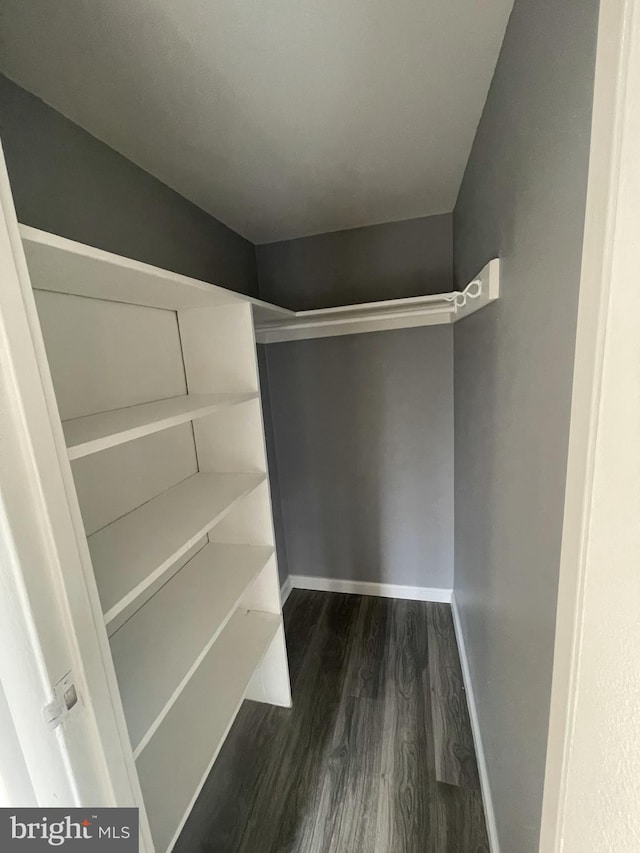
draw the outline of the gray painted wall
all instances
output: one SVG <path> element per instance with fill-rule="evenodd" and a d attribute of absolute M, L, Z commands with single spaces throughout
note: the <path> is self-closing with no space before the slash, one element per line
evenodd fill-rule
<path fill-rule="evenodd" d="M 267 437 L 281 580 L 286 573 L 448 588 L 452 586 L 453 488 L 453 453 L 452 332 L 450 327 L 426 328 L 268 345 L 262 359 L 263 389 L 268 386 L 269 405 L 265 405 L 265 419 L 272 418 Z M 321 235 L 256 247 L 261 298 L 299 309 L 446 291 L 452 288 L 452 215 L 444 215 Z"/>
<path fill-rule="evenodd" d="M 451 588 L 453 575 L 453 344 L 451 327 L 439 326 L 269 345 L 266 350 L 288 569 L 293 574 L 412 585 Z"/>
<path fill-rule="evenodd" d="M 450 289 L 452 277 L 452 214 L 446 214 L 354 229 L 256 246 L 261 297 L 293 310 L 310 309 L 443 292 Z"/>
<path fill-rule="evenodd" d="M 585 203 L 598 0 L 516 0 L 495 74 L 454 212 L 454 262 L 457 283 L 463 284 L 494 255 L 503 258 L 500 302 L 455 325 L 455 589 L 467 648 L 503 853 L 537 852 L 547 730 L 580 264 Z"/>
<path fill-rule="evenodd" d="M 23 223 L 116 253 L 253 295 L 257 295 L 257 277 L 254 245 L 249 242 L 30 94 L 0 74 L 0 132 L 19 221 Z"/>

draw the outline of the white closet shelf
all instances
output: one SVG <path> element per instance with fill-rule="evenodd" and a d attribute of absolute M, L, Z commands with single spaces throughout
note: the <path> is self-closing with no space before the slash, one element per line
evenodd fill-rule
<path fill-rule="evenodd" d="M 263 546 L 210 543 L 200 551 L 111 637 L 111 647 L 130 737 L 136 758 L 141 753 L 233 615 L 243 595 L 274 553 L 273 547 Z"/>
<path fill-rule="evenodd" d="M 499 298 L 499 259 L 494 259 L 461 291 L 306 311 L 292 311 L 246 295 L 101 250 L 24 225 L 19 225 L 33 288 L 172 310 L 243 303 L 252 305 L 257 342 L 262 344 L 412 327 L 453 323 Z"/>
<path fill-rule="evenodd" d="M 266 474 L 239 473 L 235 474 L 197 473 L 88 537 L 88 542 L 105 619 L 107 625 L 136 600 L 141 604 L 145 601 L 144 594 L 239 501 L 266 480 Z"/>
<path fill-rule="evenodd" d="M 106 449 L 210 414 L 220 409 L 236 405 L 257 398 L 257 393 L 234 394 L 230 393 L 216 393 L 201 395 L 183 395 L 63 421 L 63 427 L 69 458 L 74 460 Z"/>
<path fill-rule="evenodd" d="M 248 301 L 248 297 L 220 287 L 108 252 L 21 224 L 19 227 L 33 288 L 80 296 L 172 310 L 236 304 Z"/>
<path fill-rule="evenodd" d="M 264 303 L 254 309 L 257 342 L 265 344 L 277 342 L 308 339 L 402 328 L 453 323 L 499 298 L 499 259 L 494 259 L 461 291 L 322 309 L 290 312 L 288 317 L 283 315 L 284 310 Z"/>
<path fill-rule="evenodd" d="M 157 852 L 170 849 L 183 825 L 187 815 L 201 788 L 245 696 L 251 679 L 282 623 L 281 616 L 254 611 L 239 611 L 234 614 L 137 760 L 137 768 Z M 167 797 L 167 768 L 172 768 L 171 796 Z"/>

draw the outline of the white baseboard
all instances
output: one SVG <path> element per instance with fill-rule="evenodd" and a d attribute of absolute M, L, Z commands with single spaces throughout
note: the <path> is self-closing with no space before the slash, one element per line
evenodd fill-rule
<path fill-rule="evenodd" d="M 450 603 L 452 596 L 452 589 L 417 587 L 383 583 L 355 581 L 297 575 L 292 575 L 288 578 L 293 588 L 374 596 L 410 600 Z"/>
<path fill-rule="evenodd" d="M 292 576 L 288 576 L 282 585 L 280 590 L 281 606 L 283 606 L 287 600 L 293 588 L 291 577 Z"/>
<path fill-rule="evenodd" d="M 454 593 L 452 593 L 451 600 L 452 613 L 462 670 L 472 730 L 481 788 L 490 849 L 491 853 L 500 853 L 498 835 L 486 761 L 482 740 L 479 721 L 466 648 L 460 617 Z"/>

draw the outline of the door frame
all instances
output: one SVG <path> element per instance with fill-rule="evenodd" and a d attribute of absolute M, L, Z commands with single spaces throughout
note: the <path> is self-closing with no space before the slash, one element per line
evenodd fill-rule
<path fill-rule="evenodd" d="M 549 727 L 540 842 L 540 853 L 595 853 L 609 848 L 617 853 L 636 851 L 640 822 L 640 754 L 637 718 L 633 727 L 628 721 L 631 699 L 620 672 L 610 671 L 624 663 L 618 658 L 636 652 L 635 670 L 640 659 L 640 620 L 633 613 L 638 610 L 640 585 L 633 577 L 640 574 L 640 470 L 640 286 L 637 269 L 640 198 L 640 3 L 636 0 L 600 0 L 591 143 L 576 344 Z M 617 629 L 626 624 L 628 650 L 620 645 Z M 622 756 L 616 768 L 604 759 L 607 754 Z"/>

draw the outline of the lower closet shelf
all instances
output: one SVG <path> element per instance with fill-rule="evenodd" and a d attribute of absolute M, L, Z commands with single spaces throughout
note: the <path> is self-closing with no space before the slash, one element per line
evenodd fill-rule
<path fill-rule="evenodd" d="M 203 548 L 111 637 L 111 648 L 131 741 L 136 756 L 141 752 L 233 614 L 242 596 L 274 553 L 273 547 L 211 543 Z"/>
<path fill-rule="evenodd" d="M 88 542 L 102 606 L 107 625 L 147 589 L 225 515 L 236 502 L 252 491 L 265 480 L 265 474 L 237 473 L 197 473 L 88 537 Z"/>
<path fill-rule="evenodd" d="M 255 611 L 236 611 L 190 680 L 137 760 L 138 773 L 157 853 L 168 850 L 176 838 L 237 713 L 253 675 L 282 624 L 281 616 Z"/>

